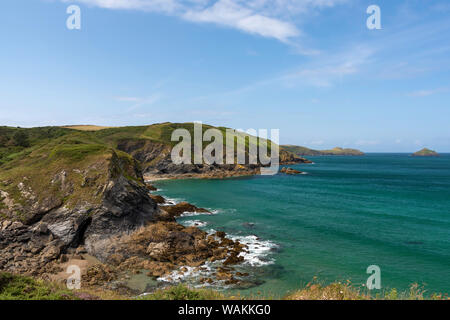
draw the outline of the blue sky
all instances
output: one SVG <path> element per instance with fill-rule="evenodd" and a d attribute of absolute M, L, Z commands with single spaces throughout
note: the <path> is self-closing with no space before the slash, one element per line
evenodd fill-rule
<path fill-rule="evenodd" d="M 66 124 L 139 125 L 168 121 L 175 122 L 195 121 L 244 129 L 279 128 L 281 142 L 323 149 L 337 146 L 358 148 L 368 152 L 385 151 L 407 152 L 426 147 L 450 153 L 450 3 L 446 0 L 398 0 L 156 0 L 3 0 L 0 4 L 0 124 L 18 126 L 62 125 Z M 81 30 L 66 29 L 66 7 L 75 3 L 81 7 Z M 373 3 L 381 8 L 382 30 L 370 30 L 366 27 L 367 7 Z"/>

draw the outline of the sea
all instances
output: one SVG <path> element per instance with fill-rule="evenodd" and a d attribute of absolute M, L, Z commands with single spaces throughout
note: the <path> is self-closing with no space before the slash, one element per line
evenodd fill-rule
<path fill-rule="evenodd" d="M 364 288 L 370 275 L 367 271 L 369 266 L 378 266 L 382 291 L 394 289 L 405 291 L 413 284 L 418 284 L 427 293 L 450 293 L 450 154 L 443 154 L 439 157 L 413 157 L 408 154 L 390 154 L 374 153 L 363 156 L 329 156 L 307 157 L 315 163 L 288 166 L 305 173 L 298 175 L 253 176 L 218 180 L 168 180 L 155 182 L 158 192 L 173 202 L 186 201 L 212 211 L 213 215 L 197 214 L 186 214 L 178 221 L 187 226 L 193 225 L 211 233 L 219 230 L 224 231 L 232 238 L 247 244 L 249 248 L 238 270 L 250 274 L 241 286 L 212 285 L 217 289 L 244 296 L 280 298 L 312 282 L 325 284 L 340 281 Z M 182 281 L 201 286 L 197 280 L 213 270 L 208 266 L 199 274 L 193 271 L 178 277 L 172 274 L 171 281 Z"/>

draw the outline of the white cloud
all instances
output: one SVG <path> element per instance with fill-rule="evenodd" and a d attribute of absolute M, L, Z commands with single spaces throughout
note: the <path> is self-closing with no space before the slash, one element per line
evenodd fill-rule
<path fill-rule="evenodd" d="M 380 142 L 377 140 L 367 140 L 361 139 L 355 142 L 357 143 L 354 143 L 358 146 L 365 146 L 378 145 Z"/>
<path fill-rule="evenodd" d="M 115 100 L 125 102 L 136 102 L 141 101 L 141 98 L 135 97 L 116 97 Z"/>
<path fill-rule="evenodd" d="M 151 105 L 155 103 L 159 100 L 160 100 L 161 96 L 160 94 L 154 94 L 152 95 L 144 98 L 136 97 L 116 97 L 115 100 L 122 102 L 132 102 L 133 104 L 126 110 L 128 111 L 132 111 L 137 109 L 145 105 Z"/>
<path fill-rule="evenodd" d="M 336 6 L 349 0 L 74 0 L 76 2 L 107 9 L 124 10 L 138 10 L 173 15 L 192 22 L 201 23 L 211 23 L 236 29 L 247 33 L 275 39 L 286 43 L 302 34 L 295 22 L 299 20 L 299 15 L 308 13 L 312 10 Z M 70 0 L 60 0 L 64 2 L 75 2 Z"/>
<path fill-rule="evenodd" d="M 324 144 L 325 142 L 322 140 L 315 140 L 317 141 L 312 141 L 311 140 L 310 145 L 315 145 L 320 146 Z"/>
<path fill-rule="evenodd" d="M 313 62 L 285 75 L 279 79 L 284 81 L 288 86 L 292 86 L 298 83 L 310 85 L 318 87 L 328 87 L 333 85 L 338 81 L 342 80 L 346 76 L 357 74 L 365 65 L 369 63 L 374 51 L 373 49 L 363 46 L 359 46 L 342 53 L 330 56 L 322 55 L 313 60 Z"/>
<path fill-rule="evenodd" d="M 420 90 L 409 93 L 408 96 L 415 97 L 424 97 L 440 93 L 449 92 L 450 90 L 449 88 L 437 88 L 439 89 L 424 90 Z"/>
<path fill-rule="evenodd" d="M 300 32 L 294 24 L 258 14 L 254 11 L 243 6 L 232 0 L 219 0 L 212 6 L 200 11 L 190 10 L 183 15 L 185 19 L 196 22 L 208 22 L 235 28 L 251 34 L 256 34 L 265 37 L 274 38 L 286 43 L 288 39 L 300 35 Z"/>

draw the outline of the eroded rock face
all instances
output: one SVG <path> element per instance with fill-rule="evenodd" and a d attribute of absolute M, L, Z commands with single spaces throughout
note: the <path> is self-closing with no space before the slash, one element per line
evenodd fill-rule
<path fill-rule="evenodd" d="M 240 263 L 243 259 L 240 254 L 246 247 L 237 241 L 219 237 L 222 235 L 209 235 L 205 232 L 195 227 L 185 227 L 175 222 L 156 222 L 148 225 L 131 234 L 111 239 L 109 245 L 105 251 L 105 262 L 110 264 L 121 270 L 139 271 L 143 269 L 147 270 L 149 276 L 158 277 L 165 275 L 177 268 L 184 266 L 199 267 L 207 261 L 226 260 L 229 265 Z"/>
<path fill-rule="evenodd" d="M 90 254 L 99 257 L 103 257 L 103 249 L 107 244 L 109 238 L 122 233 L 129 233 L 150 222 L 154 222 L 162 220 L 172 220 L 167 214 L 159 209 L 156 203 L 148 194 L 147 188 L 127 179 L 120 177 L 118 179 L 109 183 L 105 192 L 105 196 L 102 207 L 96 213 L 92 215 L 92 219 L 85 231 L 84 240 L 86 248 Z"/>
<path fill-rule="evenodd" d="M 40 223 L 32 228 L 19 222 L 13 222 L 5 219 L 1 224 L 0 231 L 0 269 L 2 270 L 30 275 L 38 275 L 47 272 L 52 272 L 54 266 L 50 263 L 59 257 L 64 248 L 64 242 L 54 236 L 44 223 Z"/>
<path fill-rule="evenodd" d="M 280 155 L 279 153 L 280 159 L 280 165 L 289 165 L 301 163 L 312 163 L 312 161 L 302 157 L 300 157 L 291 152 L 289 152 L 285 150 L 280 150 Z"/>
<path fill-rule="evenodd" d="M 3 221 L 0 233 L 0 269 L 6 269 L 13 272 L 20 272 L 41 273 L 46 271 L 39 264 L 41 260 L 47 262 L 58 259 L 61 253 L 84 244 L 88 253 L 102 258 L 104 249 L 108 244 L 109 238 L 123 234 L 128 234 L 149 223 L 164 220 L 173 220 L 167 213 L 159 209 L 155 201 L 149 197 L 148 190 L 143 182 L 141 173 L 130 159 L 127 164 L 113 153 L 109 162 L 94 164 L 95 172 L 102 169 L 107 179 L 94 179 L 85 173 L 90 170 L 60 171 L 50 178 L 50 185 L 58 184 L 58 192 L 48 191 L 49 194 L 36 194 L 28 185 L 26 180 L 19 187 L 24 198 L 22 209 L 29 213 L 22 222 L 14 222 L 10 219 Z M 82 194 L 76 205 L 65 204 L 64 199 L 71 196 L 71 192 L 76 188 L 80 194 L 84 192 L 89 195 L 96 193 L 99 201 L 83 201 Z M 15 203 L 6 192 L 2 192 L 2 201 L 11 204 L 11 210 L 17 209 Z M 3 206 L 3 215 L 20 218 L 14 211 L 4 213 L 9 207 Z M 81 181 L 81 187 L 75 185 L 75 181 Z"/>
<path fill-rule="evenodd" d="M 214 164 L 210 165 L 204 164 L 183 164 L 177 165 L 172 162 L 170 156 L 168 156 L 151 167 L 149 165 L 145 171 L 145 176 L 150 178 L 154 177 L 175 178 L 187 178 L 220 179 L 230 177 L 253 175 L 259 174 L 261 166 L 259 165 L 246 165 L 226 164 L 220 165 Z"/>
<path fill-rule="evenodd" d="M 189 203 L 185 202 L 181 202 L 177 204 L 164 207 L 164 211 L 166 211 L 170 216 L 175 218 L 180 216 L 184 213 L 207 213 L 211 214 L 211 212 L 206 209 L 202 208 L 199 208 Z"/>

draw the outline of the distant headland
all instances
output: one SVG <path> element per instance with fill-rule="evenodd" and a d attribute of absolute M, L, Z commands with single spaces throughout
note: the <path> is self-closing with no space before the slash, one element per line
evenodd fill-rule
<path fill-rule="evenodd" d="M 281 147 L 282 149 L 293 153 L 299 156 L 322 156 L 326 155 L 355 156 L 361 156 L 365 154 L 358 149 L 343 148 L 337 147 L 330 150 L 316 150 L 305 147 L 292 145 L 282 145 Z"/>

